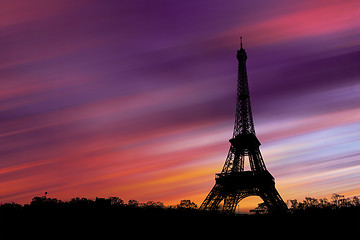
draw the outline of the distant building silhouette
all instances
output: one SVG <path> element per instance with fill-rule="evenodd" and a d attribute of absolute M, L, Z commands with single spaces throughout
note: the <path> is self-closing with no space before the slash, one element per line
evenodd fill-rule
<path fill-rule="evenodd" d="M 288 209 L 275 187 L 275 182 L 273 177 L 266 168 L 261 153 L 259 149 L 260 143 L 255 134 L 255 130 L 253 120 L 251 108 L 246 66 L 247 55 L 242 46 L 242 37 L 241 40 L 241 48 L 237 51 L 238 67 L 237 99 L 236 106 L 236 113 L 233 137 L 229 140 L 231 144 L 222 172 L 217 174 L 215 178 L 216 182 L 214 186 L 203 202 L 200 207 L 201 210 L 216 210 L 220 208 L 220 204 L 223 200 L 222 210 L 226 212 L 234 212 L 239 202 L 243 199 L 249 196 L 258 196 L 263 199 L 266 206 L 270 212 L 284 212 Z M 244 170 L 245 161 L 249 162 L 250 168 L 249 172 Z"/>

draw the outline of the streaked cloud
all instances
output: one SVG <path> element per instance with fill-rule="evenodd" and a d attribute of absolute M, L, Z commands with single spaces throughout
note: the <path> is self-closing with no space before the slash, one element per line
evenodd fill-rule
<path fill-rule="evenodd" d="M 214 183 L 214 173 L 221 171 L 229 146 L 228 140 L 232 135 L 234 116 L 237 68 L 236 53 L 239 35 L 243 35 L 248 58 L 247 64 L 256 132 L 262 144 L 261 148 L 265 162 L 277 181 L 277 186 L 284 199 L 296 198 L 300 199 L 308 195 L 321 197 L 336 192 L 359 196 L 360 171 L 357 161 L 359 154 L 359 93 L 359 1 L 228 1 L 179 1 L 108 1 L 62 1 L 55 3 L 36 1 L 5 1 L 1 7 L 0 40 L 0 202 L 28 202 L 35 196 L 47 191 L 51 196 L 66 200 L 73 197 L 118 196 L 124 199 L 153 200 L 173 204 L 185 199 L 201 202 Z"/>

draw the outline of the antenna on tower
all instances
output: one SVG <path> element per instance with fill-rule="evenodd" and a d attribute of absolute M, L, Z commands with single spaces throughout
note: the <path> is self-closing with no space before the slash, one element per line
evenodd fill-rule
<path fill-rule="evenodd" d="M 240 42 L 241 50 L 243 48 L 242 45 L 242 35 L 240 38 Z"/>

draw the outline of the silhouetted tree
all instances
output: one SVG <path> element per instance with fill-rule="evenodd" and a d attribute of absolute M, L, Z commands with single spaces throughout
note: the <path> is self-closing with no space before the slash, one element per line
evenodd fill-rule
<path fill-rule="evenodd" d="M 165 205 L 161 202 L 149 201 L 146 203 L 141 205 L 144 207 L 157 208 L 163 208 L 164 206 Z"/>
<path fill-rule="evenodd" d="M 303 203 L 304 203 L 305 207 L 305 208 L 316 207 L 317 207 L 319 203 L 318 201 L 319 200 L 314 198 L 308 197 L 306 197 Z"/>
<path fill-rule="evenodd" d="M 109 197 L 110 202 L 112 206 L 122 206 L 124 205 L 124 201 L 118 197 Z"/>
<path fill-rule="evenodd" d="M 325 208 L 330 206 L 330 202 L 326 199 L 328 198 L 321 198 L 320 197 L 318 206 L 322 208 Z"/>
<path fill-rule="evenodd" d="M 181 199 L 180 204 L 177 205 L 177 208 L 180 209 L 197 209 L 197 205 L 193 202 L 192 202 L 189 200 L 182 200 Z"/>
<path fill-rule="evenodd" d="M 0 208 L 5 209 L 19 209 L 23 206 L 22 205 L 12 202 L 10 203 L 5 203 L 0 205 Z"/>
<path fill-rule="evenodd" d="M 263 213 L 262 214 L 269 212 L 268 211 L 268 209 L 265 203 L 263 202 L 264 203 L 259 203 L 258 206 L 251 210 L 249 211 L 257 214 Z"/>
<path fill-rule="evenodd" d="M 360 201 L 358 197 L 356 196 L 354 196 L 352 200 L 352 205 L 358 207 L 360 206 Z"/>
<path fill-rule="evenodd" d="M 342 201 L 344 197 L 344 195 L 339 194 L 335 193 L 334 194 L 333 193 L 331 197 L 333 204 L 337 207 L 339 207 L 341 202 L 342 202 Z"/>
<path fill-rule="evenodd" d="M 134 207 L 138 207 L 139 206 L 139 202 L 137 200 L 131 199 L 130 201 L 129 199 L 127 206 Z"/>
<path fill-rule="evenodd" d="M 72 198 L 70 202 L 69 202 L 66 204 L 72 207 L 82 208 L 86 208 L 94 205 L 94 201 L 90 200 L 86 198 L 82 198 L 76 197 L 77 198 Z"/>
<path fill-rule="evenodd" d="M 33 198 L 31 204 L 30 202 L 30 206 L 35 207 L 55 207 L 62 203 L 62 202 L 58 200 L 55 198 L 48 198 L 45 196 L 41 197 L 35 197 Z"/>
<path fill-rule="evenodd" d="M 298 209 L 299 207 L 299 203 L 297 199 L 293 199 L 295 200 L 290 200 L 291 205 L 290 209 L 295 210 L 293 209 Z"/>
<path fill-rule="evenodd" d="M 110 199 L 100 198 L 97 197 L 95 201 L 95 206 L 98 208 L 111 207 L 111 201 Z"/>
<path fill-rule="evenodd" d="M 39 206 L 43 205 L 44 201 L 45 200 L 41 197 L 34 197 L 31 202 L 30 205 L 33 206 Z"/>

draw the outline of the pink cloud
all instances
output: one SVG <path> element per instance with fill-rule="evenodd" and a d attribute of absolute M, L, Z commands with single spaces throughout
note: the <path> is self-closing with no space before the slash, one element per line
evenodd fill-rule
<path fill-rule="evenodd" d="M 293 10 L 288 11 L 284 8 L 282 12 L 277 15 L 273 15 L 268 18 L 264 17 L 257 21 L 242 23 L 238 26 L 224 33 L 225 38 L 230 40 L 230 36 L 242 34 L 246 36 L 248 46 L 266 45 L 274 43 L 283 42 L 290 40 L 310 37 L 331 35 L 336 34 L 342 34 L 347 31 L 360 28 L 360 20 L 358 16 L 360 15 L 360 9 L 358 1 L 343 1 L 335 0 L 333 1 L 312 1 L 298 4 L 298 7 Z M 233 40 L 230 44 L 233 45 Z"/>

